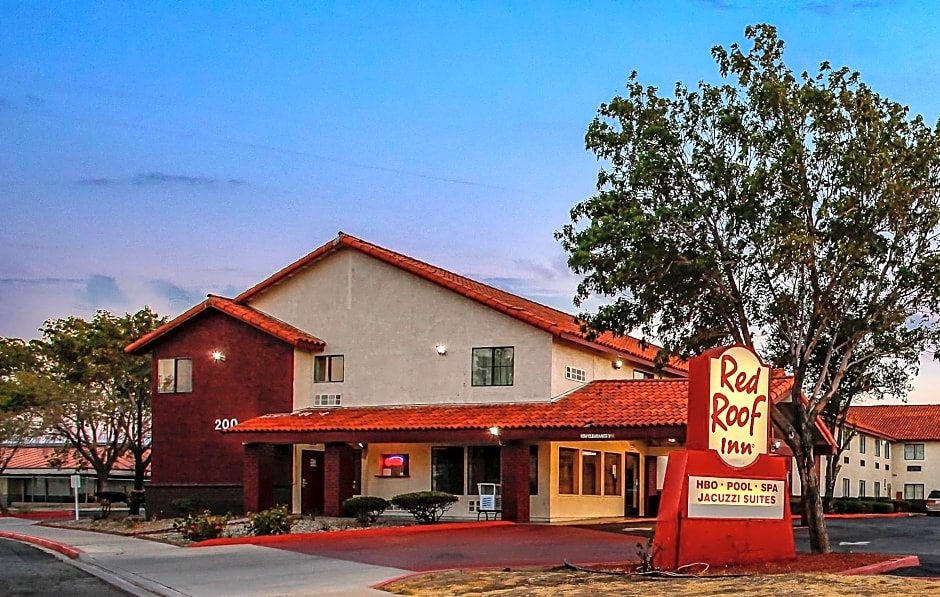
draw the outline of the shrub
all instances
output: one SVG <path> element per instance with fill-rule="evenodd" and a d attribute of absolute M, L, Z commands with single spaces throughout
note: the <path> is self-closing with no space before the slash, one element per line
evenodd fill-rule
<path fill-rule="evenodd" d="M 263 535 L 274 535 L 289 534 L 291 527 L 291 522 L 289 513 L 286 506 L 281 505 L 256 513 L 249 514 L 249 523 L 247 528 L 247 532 L 252 535 L 258 536 Z"/>
<path fill-rule="evenodd" d="M 191 513 L 184 517 L 176 519 L 173 524 L 173 530 L 180 533 L 184 539 L 195 542 L 221 537 L 231 515 L 215 515 L 207 510 L 197 513 Z"/>
<path fill-rule="evenodd" d="M 793 499 L 795 500 L 791 500 L 790 505 L 791 515 L 801 515 L 803 510 L 803 506 L 802 501 Z"/>
<path fill-rule="evenodd" d="M 864 513 L 865 509 L 865 504 L 859 500 L 855 499 L 847 499 L 843 501 L 844 507 L 844 512 L 850 514 L 857 514 Z"/>
<path fill-rule="evenodd" d="M 368 526 L 375 523 L 378 517 L 382 515 L 389 505 L 389 501 L 383 498 L 375 496 L 359 496 L 346 499 L 342 504 L 342 509 L 347 516 L 355 517 L 358 522 L 363 525 Z"/>
<path fill-rule="evenodd" d="M 409 512 L 421 523 L 427 524 L 438 522 L 445 512 L 451 508 L 458 500 L 456 496 L 448 493 L 436 491 L 420 491 L 394 496 L 390 502 L 397 507 Z"/>
<path fill-rule="evenodd" d="M 891 500 L 892 505 L 893 504 L 895 512 L 910 512 L 910 504 L 905 500 Z"/>
<path fill-rule="evenodd" d="M 106 519 L 110 514 L 112 504 L 118 502 L 126 502 L 128 498 L 126 493 L 122 491 L 102 491 L 95 494 L 101 508 L 100 513 L 100 519 Z"/>
<path fill-rule="evenodd" d="M 894 512 L 894 508 L 893 504 L 886 502 L 874 502 L 873 505 L 874 506 L 873 511 L 874 513 L 889 514 Z"/>

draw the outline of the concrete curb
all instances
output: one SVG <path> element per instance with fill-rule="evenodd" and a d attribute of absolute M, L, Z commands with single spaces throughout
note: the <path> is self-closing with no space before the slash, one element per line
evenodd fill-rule
<path fill-rule="evenodd" d="M 881 514 L 827 514 L 823 517 L 827 519 L 856 519 L 879 518 L 896 518 L 918 516 L 914 513 L 904 512 L 897 512 L 899 513 Z"/>
<path fill-rule="evenodd" d="M 395 527 L 352 529 L 337 531 L 259 536 L 231 537 L 211 539 L 191 544 L 186 547 L 204 547 L 245 544 L 256 545 L 265 545 L 312 541 L 313 540 L 331 540 L 345 538 L 350 536 L 363 537 L 414 534 L 437 531 L 451 531 L 463 529 L 474 529 L 510 526 L 516 524 L 512 521 L 500 521 L 434 524 L 430 525 L 418 525 Z"/>
<path fill-rule="evenodd" d="M 83 552 L 79 549 L 69 545 L 47 539 L 24 534 L 10 532 L 4 531 L 0 531 L 0 537 L 6 538 L 22 542 L 34 544 L 60 553 L 72 559 L 78 558 Z"/>
<path fill-rule="evenodd" d="M 844 571 L 839 573 L 841 575 L 873 575 L 880 574 L 902 568 L 919 566 L 920 562 L 918 556 L 904 556 L 899 558 L 856 568 Z"/>

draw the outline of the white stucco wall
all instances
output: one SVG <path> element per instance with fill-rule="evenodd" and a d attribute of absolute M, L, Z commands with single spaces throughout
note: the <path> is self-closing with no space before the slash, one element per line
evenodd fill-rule
<path fill-rule="evenodd" d="M 940 442 L 934 441 L 899 441 L 892 444 L 891 464 L 892 486 L 892 497 L 899 492 L 903 493 L 905 484 L 924 484 L 924 498 L 934 489 L 940 489 Z M 904 460 L 904 448 L 905 444 L 924 444 L 924 460 Z M 909 466 L 920 466 L 922 471 L 908 471 Z"/>
<path fill-rule="evenodd" d="M 345 376 L 343 383 L 312 383 L 312 369 L 297 357 L 295 388 L 295 409 L 312 406 L 312 393 L 341 393 L 343 406 L 407 404 L 542 401 L 551 397 L 552 335 L 352 249 L 340 251 L 251 300 L 251 306 L 323 339 L 327 345 L 324 355 L 344 354 Z M 514 382 L 512 386 L 471 386 L 471 348 L 514 346 Z M 442 357 L 434 348 L 441 343 L 448 349 Z M 304 388 L 304 375 L 313 387 Z"/>
<path fill-rule="evenodd" d="M 875 483 L 879 484 L 881 497 L 893 497 L 898 488 L 892 480 L 892 476 L 895 472 L 892 462 L 893 452 L 896 446 L 892 445 L 890 458 L 885 456 L 885 440 L 867 433 L 859 432 L 852 439 L 848 447 L 840 456 L 841 468 L 837 476 L 833 494 L 836 497 L 860 497 L 860 481 L 865 481 L 865 497 L 875 497 Z M 844 495 L 843 479 L 849 479 L 849 495 Z M 824 478 L 826 474 L 826 464 L 824 458 L 821 465 L 821 472 Z M 880 455 L 876 456 L 875 442 L 881 442 Z M 861 437 L 865 437 L 865 452 L 861 453 Z"/>
<path fill-rule="evenodd" d="M 574 390 L 591 381 L 603 379 L 634 379 L 634 369 L 652 372 L 652 368 L 624 358 L 622 365 L 619 369 L 612 366 L 615 359 L 612 355 L 598 352 L 557 339 L 552 346 L 552 363 L 551 396 L 556 397 Z M 585 371 L 586 375 L 585 383 L 566 378 L 566 367 L 574 367 Z"/>

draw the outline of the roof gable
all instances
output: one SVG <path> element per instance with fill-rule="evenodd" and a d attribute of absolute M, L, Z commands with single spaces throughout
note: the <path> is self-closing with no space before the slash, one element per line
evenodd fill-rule
<path fill-rule="evenodd" d="M 940 441 L 940 404 L 929 404 L 927 405 L 894 405 L 854 406 L 850 408 L 847 420 L 849 424 L 879 433 L 895 440 L 903 440 Z"/>
<path fill-rule="evenodd" d="M 142 354 L 155 341 L 210 309 L 218 311 L 298 348 L 309 350 L 322 350 L 325 346 L 324 341 L 282 321 L 246 305 L 236 303 L 230 299 L 210 294 L 207 299 L 159 328 L 143 336 L 125 348 L 125 352 L 133 354 Z"/>
<path fill-rule="evenodd" d="M 233 302 L 240 304 L 246 304 L 259 295 L 290 278 L 335 252 L 345 249 L 353 249 L 526 323 L 550 333 L 556 337 L 583 345 L 587 343 L 596 349 L 622 354 L 649 363 L 654 363 L 658 349 L 629 336 L 615 336 L 608 332 L 590 340 L 572 315 L 496 288 L 340 232 L 338 237 L 291 264 L 237 296 Z M 674 373 L 685 374 L 689 368 L 685 362 L 673 360 L 666 368 Z"/>

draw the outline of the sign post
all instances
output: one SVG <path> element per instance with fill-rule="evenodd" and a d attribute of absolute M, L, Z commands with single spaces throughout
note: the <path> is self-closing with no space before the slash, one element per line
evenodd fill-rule
<path fill-rule="evenodd" d="M 690 361 L 686 450 L 673 451 L 669 456 L 653 547 L 654 564 L 661 569 L 671 570 L 683 565 L 700 562 L 715 565 L 738 564 L 795 559 L 795 547 L 791 521 L 785 457 L 770 454 L 771 399 L 770 390 L 771 370 L 747 347 L 738 345 L 710 350 Z"/>
<path fill-rule="evenodd" d="M 70 485 L 72 489 L 74 494 L 75 514 L 75 520 L 78 521 L 79 519 L 79 491 L 81 487 L 81 476 L 78 474 L 74 474 L 70 476 Z"/>

